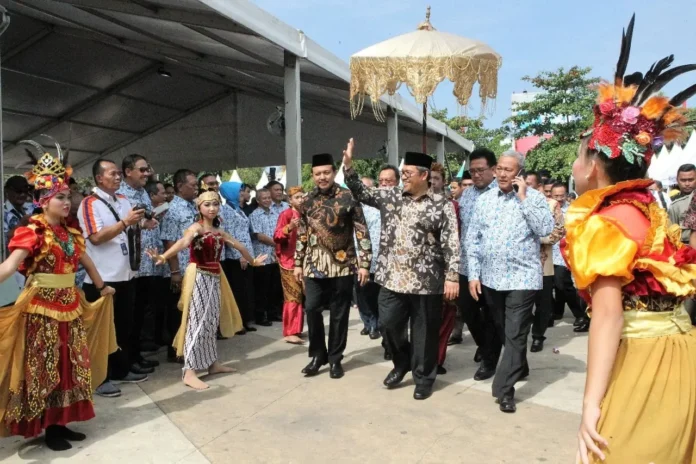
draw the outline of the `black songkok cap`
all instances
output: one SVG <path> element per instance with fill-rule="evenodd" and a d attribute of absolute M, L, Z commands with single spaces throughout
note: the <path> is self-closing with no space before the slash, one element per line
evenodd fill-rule
<path fill-rule="evenodd" d="M 312 167 L 325 166 L 329 165 L 334 166 L 334 160 L 332 155 L 327 153 L 317 154 L 312 157 Z"/>
<path fill-rule="evenodd" d="M 433 158 L 426 154 L 417 152 L 406 152 L 404 159 L 404 165 L 411 165 L 425 168 L 430 169 L 433 162 Z"/>

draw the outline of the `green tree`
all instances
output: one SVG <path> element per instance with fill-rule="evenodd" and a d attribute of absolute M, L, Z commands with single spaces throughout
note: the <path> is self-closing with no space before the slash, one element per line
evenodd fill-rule
<path fill-rule="evenodd" d="M 473 142 L 476 148 L 488 148 L 495 153 L 496 158 L 509 147 L 504 143 L 509 134 L 509 129 L 505 126 L 492 129 L 484 128 L 484 118 L 469 118 L 465 116 L 456 116 L 449 118 L 447 109 L 433 111 L 431 114 L 432 117 L 443 122 L 469 140 Z M 446 153 L 447 166 L 452 174 L 456 175 L 466 156 L 466 153 Z"/>
<path fill-rule="evenodd" d="M 592 110 L 597 97 L 596 86 L 600 79 L 589 76 L 591 69 L 574 66 L 566 71 L 563 67 L 555 71 L 542 71 L 536 77 L 524 76 L 522 80 L 531 83 L 540 92 L 533 101 L 517 104 L 513 109 L 517 114 L 505 121 L 514 124 L 513 134 L 517 137 L 553 135 L 550 139 L 543 141 L 527 154 L 528 167 L 535 170 L 548 169 L 553 177 L 565 179 L 570 177 L 578 145 L 578 135 L 591 125 L 593 120 Z"/>

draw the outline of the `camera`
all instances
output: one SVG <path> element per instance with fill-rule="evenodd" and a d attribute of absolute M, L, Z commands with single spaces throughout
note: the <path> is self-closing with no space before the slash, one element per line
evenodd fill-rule
<path fill-rule="evenodd" d="M 147 210 L 146 206 L 143 204 L 139 204 L 135 206 L 134 205 L 133 210 L 136 211 L 145 210 L 144 214 L 144 218 L 148 220 L 152 220 L 153 218 L 153 214 Z"/>

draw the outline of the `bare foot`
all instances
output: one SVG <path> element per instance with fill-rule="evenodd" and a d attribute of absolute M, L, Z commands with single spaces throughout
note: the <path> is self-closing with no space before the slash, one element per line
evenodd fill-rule
<path fill-rule="evenodd" d="M 220 361 L 216 361 L 210 366 L 208 371 L 209 375 L 224 373 L 232 373 L 237 372 L 237 370 L 231 367 L 225 366 L 218 362 Z"/>
<path fill-rule="evenodd" d="M 300 345 L 304 344 L 304 340 L 303 340 L 299 337 L 296 335 L 291 335 L 284 338 L 286 342 L 291 344 Z"/>
<path fill-rule="evenodd" d="M 186 370 L 183 379 L 184 383 L 188 386 L 196 390 L 204 390 L 210 387 L 205 383 L 199 379 L 193 370 Z"/>

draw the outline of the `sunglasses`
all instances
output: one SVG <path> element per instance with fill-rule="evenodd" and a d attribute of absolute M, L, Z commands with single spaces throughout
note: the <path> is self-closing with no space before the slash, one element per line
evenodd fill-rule
<path fill-rule="evenodd" d="M 151 168 L 149 167 L 142 167 L 137 169 L 142 173 L 147 173 L 151 171 Z"/>

